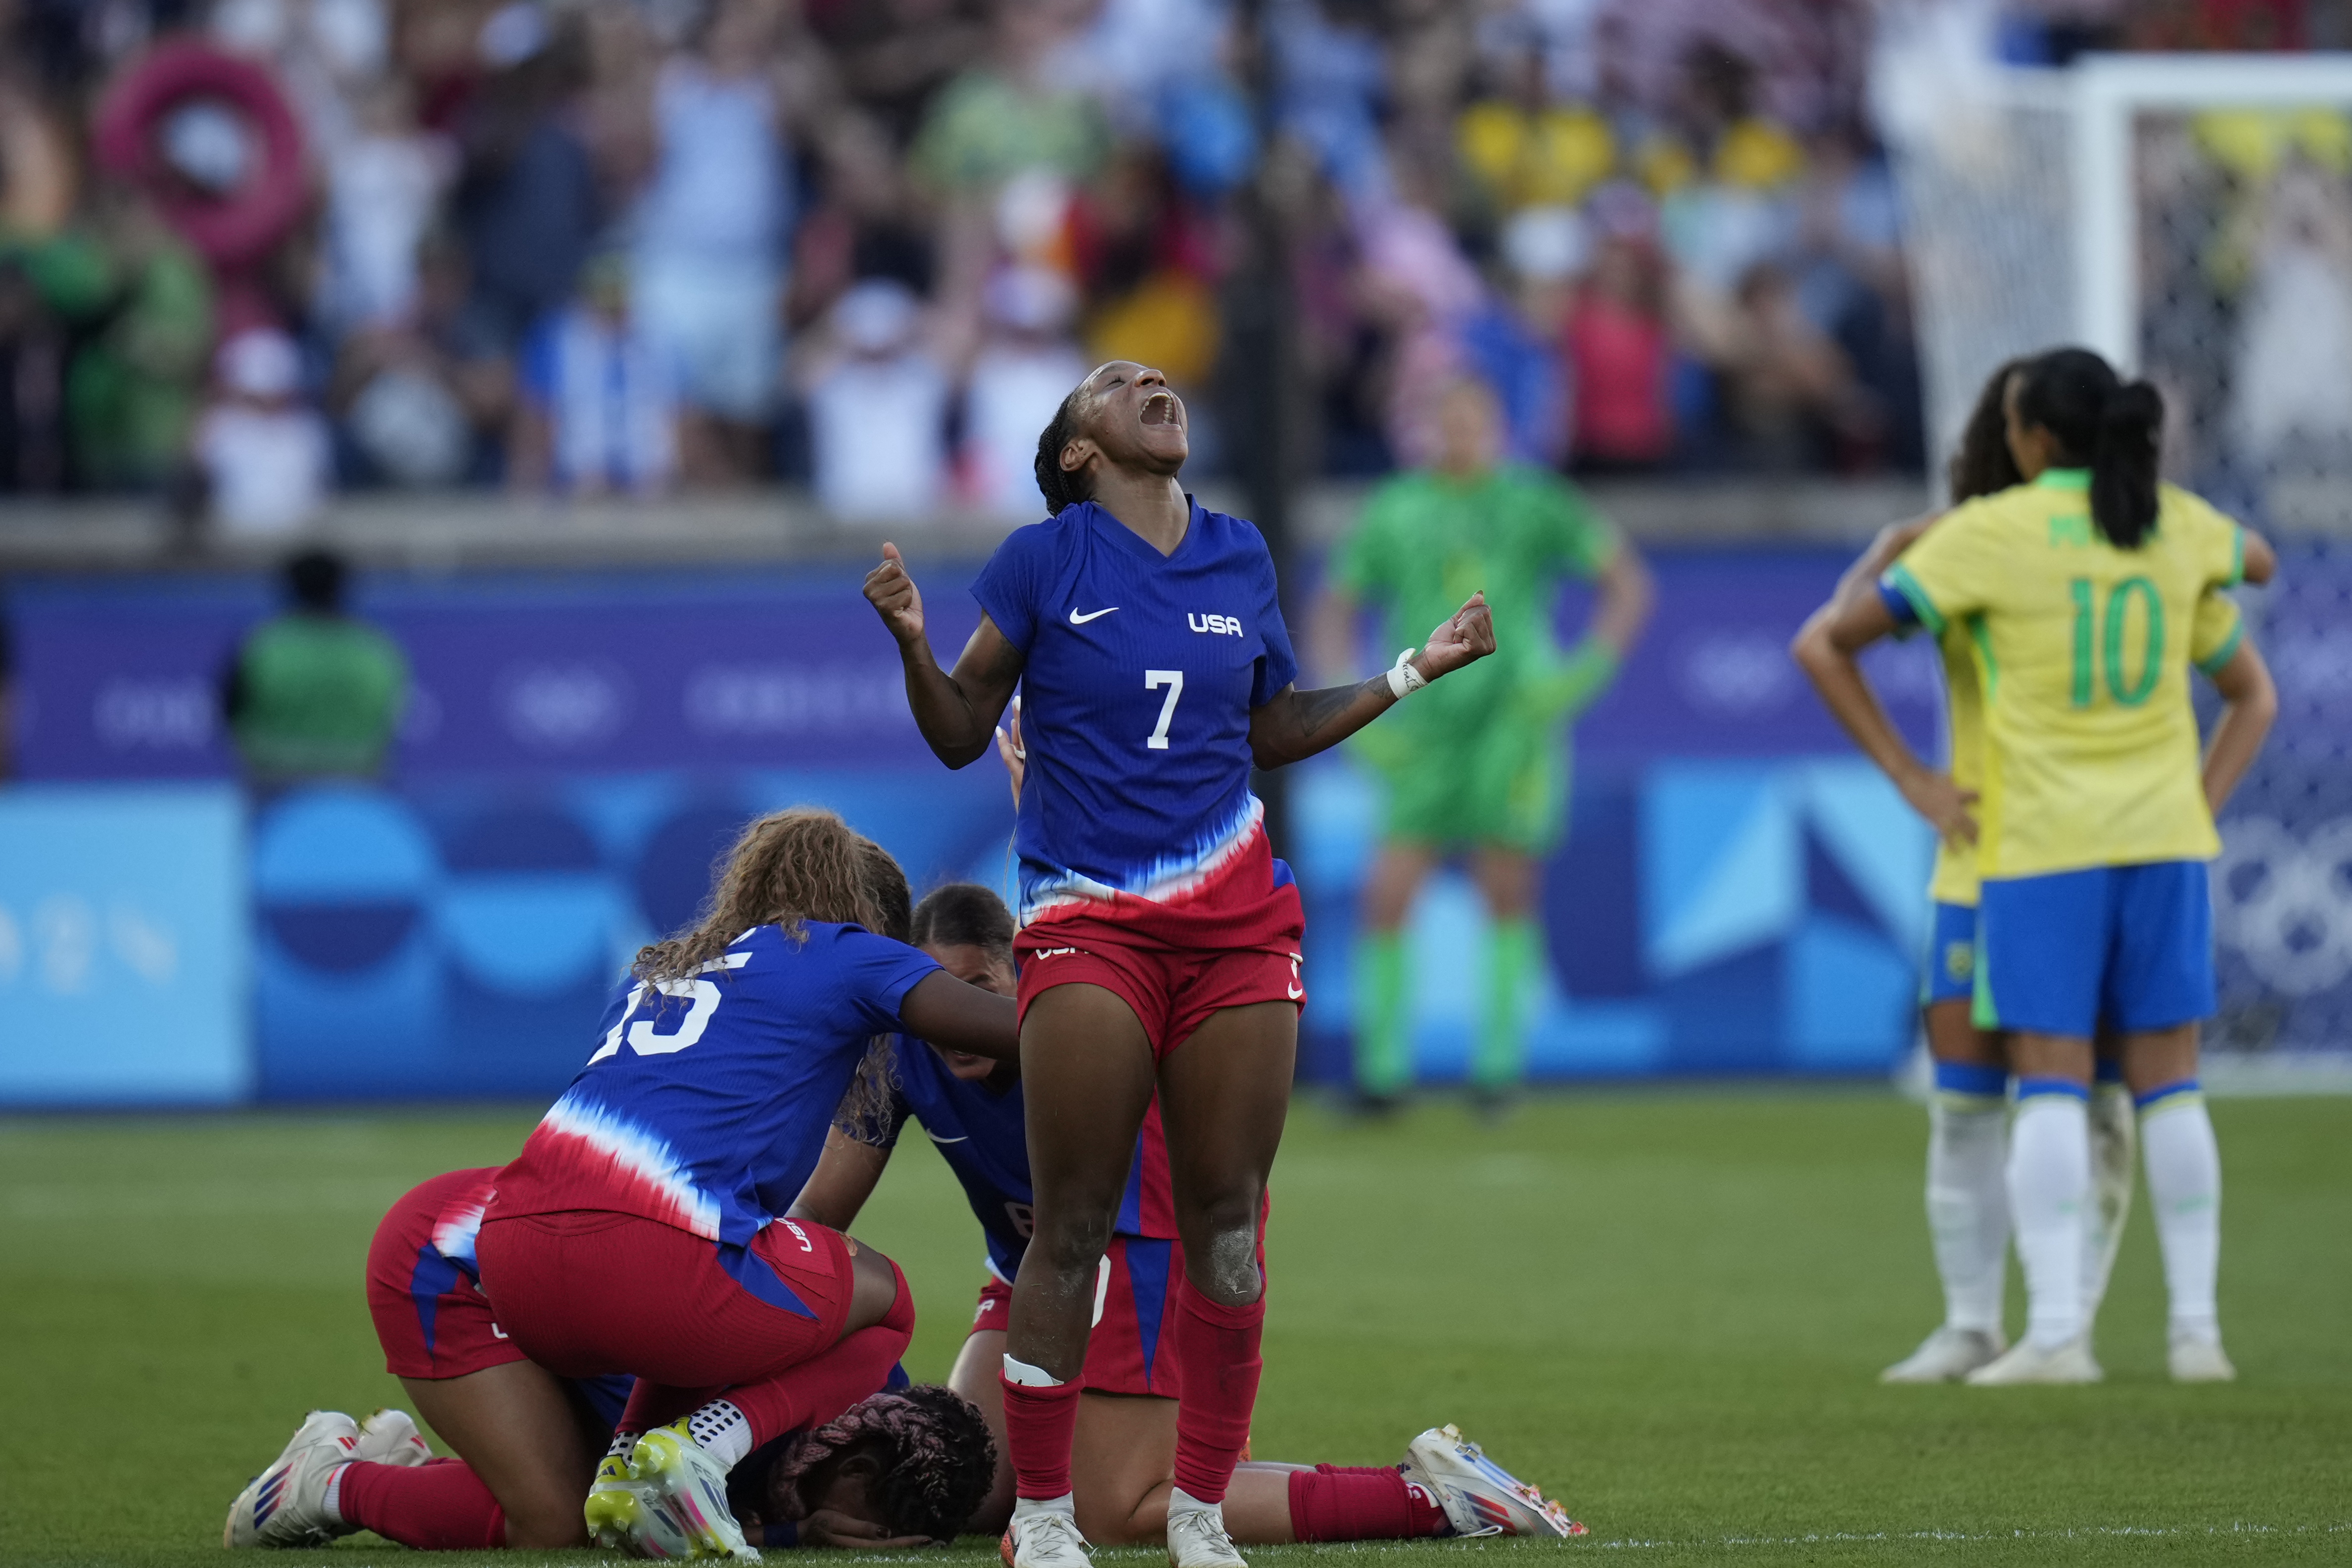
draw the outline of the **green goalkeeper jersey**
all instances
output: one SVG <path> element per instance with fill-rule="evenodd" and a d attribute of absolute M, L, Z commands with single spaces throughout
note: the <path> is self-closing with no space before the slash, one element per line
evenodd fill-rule
<path fill-rule="evenodd" d="M 1552 629 L 1559 588 L 1566 578 L 1591 579 L 1608 565 L 1619 548 L 1618 536 L 1570 484 L 1542 468 L 1505 465 L 1466 483 L 1430 470 L 1403 474 L 1383 484 L 1372 496 L 1355 532 L 1335 552 L 1331 574 L 1338 588 L 1384 613 L 1384 652 L 1420 644 L 1474 593 L 1484 589 L 1492 611 L 1496 653 L 1444 679 L 1374 726 L 1398 735 L 1463 734 L 1507 718 L 1542 721 L 1566 704 L 1548 700 L 1564 663 Z"/>

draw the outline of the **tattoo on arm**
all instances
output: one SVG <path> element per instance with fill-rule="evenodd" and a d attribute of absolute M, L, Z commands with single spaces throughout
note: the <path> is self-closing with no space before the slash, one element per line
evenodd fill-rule
<path fill-rule="evenodd" d="M 1378 689 L 1380 696 L 1389 694 L 1386 674 L 1356 684 L 1294 693 L 1293 713 L 1301 739 L 1311 742 L 1328 723 Z"/>

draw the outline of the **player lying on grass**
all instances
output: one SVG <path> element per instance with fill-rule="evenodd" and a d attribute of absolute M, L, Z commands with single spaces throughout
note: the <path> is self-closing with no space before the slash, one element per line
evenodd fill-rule
<path fill-rule="evenodd" d="M 2249 643 L 2222 647 L 2201 662 L 2224 700 L 2203 755 L 2189 692 L 2191 631 L 2204 594 L 2240 580 L 2250 548 L 2245 531 L 2192 495 L 2158 481 L 2162 398 L 2083 349 L 2041 354 L 2011 377 L 2003 399 L 2008 445 L 2025 483 L 1967 504 L 1927 531 L 1881 579 L 1879 595 L 1849 600 L 1827 626 L 1826 653 L 1810 670 L 1838 719 L 1944 835 L 1977 841 L 1980 886 L 1973 1013 L 1979 1026 L 2004 1030 L 2020 1085 L 2005 1176 L 2030 1303 L 2025 1340 L 1968 1375 L 1973 1384 L 2098 1382 L 2084 1315 L 2085 1216 L 2091 1186 L 2087 1106 L 2096 1033 L 2115 1029 L 2135 1102 L 2170 1303 L 2168 1364 L 2176 1382 L 2230 1380 L 2215 1307 L 2221 1181 L 2218 1152 L 2195 1078 L 2199 1024 L 2215 1006 L 2207 864 L 2220 850 L 2212 816 L 2256 755 L 2277 703 L 2266 668 Z M 1985 781 L 1979 804 L 1918 763 L 1886 721 L 1853 661 L 1867 645 L 1907 625 L 1969 627 L 1985 701 Z"/>
<path fill-rule="evenodd" d="M 340 1413 L 315 1412 L 283 1454 L 237 1498 L 224 1533 L 228 1546 L 302 1546 L 363 1529 L 421 1550 L 586 1546 L 582 1501 L 633 1384 L 628 1376 L 564 1380 L 532 1363 L 498 1328 L 475 1279 L 474 1239 L 496 1167 L 434 1176 L 402 1197 L 378 1226 L 369 1254 L 369 1309 L 388 1363 L 417 1409 L 458 1457 L 436 1459 L 404 1412 L 381 1409 L 356 1426 Z M 765 1525 L 770 1544 L 907 1546 L 952 1532 L 987 1485 L 993 1468 L 981 1415 L 961 1399 L 934 1386 L 866 1400 L 814 1433 L 794 1434 L 746 1460 L 730 1477 L 730 1492 Z"/>
<path fill-rule="evenodd" d="M 1943 1382 L 1963 1377 L 2006 1350 L 2001 1317 L 2010 1225 L 2004 1173 L 2007 1153 L 2007 1051 L 2001 1033 L 1975 1026 L 1971 1015 L 1979 886 L 1975 843 L 1941 835 L 1930 885 L 1930 941 L 1923 966 L 1922 1011 L 1934 1073 L 1927 1178 L 1927 1204 L 1934 1256 L 1946 1297 L 1946 1319 L 1913 1352 L 1881 1374 L 1889 1383 Z M 2136 1157 L 2135 1118 L 2113 1032 L 2101 1041 L 2089 1113 L 2095 1204 L 2086 1218 L 2084 1322 L 2095 1324 L 2128 1216 Z M 2027 362 L 2016 359 L 1998 368 L 1986 382 L 1947 472 L 1955 507 L 2024 482 L 2008 446 L 2005 402 L 2010 382 Z M 1964 800 L 1975 800 L 1983 778 L 1983 701 L 1969 626 L 1952 623 L 1937 640 L 1946 685 L 1946 776 Z M 1828 629 L 1854 602 L 1876 595 L 1879 577 L 1937 521 L 1931 516 L 1886 527 L 1842 578 L 1830 602 L 1810 618 L 1792 645 L 1792 656 L 1811 674 L 1832 658 Z M 2239 639 L 2243 619 L 2233 599 L 2216 590 L 2200 599 L 2189 654 L 2200 665 Z M 2265 584 L 2276 564 L 2268 543 L 2249 531 L 2245 580 Z M 1906 795 L 1924 812 L 1935 804 L 1925 784 Z"/>
<path fill-rule="evenodd" d="M 1155 1106 L 1147 1115 L 1117 1226 L 1097 1279 L 1071 1472 L 1078 1527 L 1090 1541 L 1109 1546 L 1164 1540 L 1176 1445 L 1179 1379 L 1170 1323 L 1179 1257 L 1169 1211 L 1167 1153 Z M 963 1186 L 984 1237 L 990 1277 L 948 1386 L 974 1402 L 1002 1431 L 1001 1369 L 1011 1285 L 1028 1241 L 1032 1194 L 1018 1068 L 938 1048 L 900 1037 L 894 1043 L 890 1099 L 878 1119 L 848 1117 L 829 1134 L 824 1157 L 790 1214 L 839 1229 L 851 1224 L 874 1189 L 908 1119 L 919 1121 Z M 1241 1544 L 1498 1533 L 1559 1536 L 1580 1531 L 1559 1508 L 1502 1471 L 1450 1427 L 1422 1434 L 1398 1466 L 1358 1468 L 1242 1463 L 1224 1499 L 1226 1528 Z M 950 973 L 982 987 L 1014 994 L 1013 918 L 995 893 L 971 883 L 937 889 L 915 910 L 912 940 Z M 1011 1464 L 1001 1460 L 993 1489 L 967 1528 L 992 1534 L 1005 1527 L 1013 1505 Z M 1009 742 L 1006 759 L 1018 782 L 1020 759 Z"/>

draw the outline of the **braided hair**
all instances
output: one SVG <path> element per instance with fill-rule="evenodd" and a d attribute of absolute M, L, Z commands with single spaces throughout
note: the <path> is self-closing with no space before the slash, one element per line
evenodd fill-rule
<path fill-rule="evenodd" d="M 887 1533 L 951 1541 L 980 1506 L 994 1477 L 995 1446 L 978 1408 L 940 1384 L 919 1384 L 871 1396 L 827 1425 L 782 1439 L 765 1477 L 763 1519 L 799 1521 L 809 1512 L 804 1492 L 820 1469 L 854 1457 L 870 1456 L 880 1469 L 876 1489 Z"/>
<path fill-rule="evenodd" d="M 1083 474 L 1066 471 L 1060 466 L 1061 452 L 1079 434 L 1078 422 L 1085 385 L 1084 382 L 1064 397 L 1054 416 L 1040 435 L 1034 468 L 1035 482 L 1047 505 L 1049 515 L 1056 515 L 1066 507 L 1091 498 L 1091 487 Z"/>

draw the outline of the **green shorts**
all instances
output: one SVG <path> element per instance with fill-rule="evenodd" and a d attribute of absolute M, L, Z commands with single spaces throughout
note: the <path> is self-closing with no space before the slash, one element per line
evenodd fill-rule
<path fill-rule="evenodd" d="M 1507 847 L 1540 858 L 1559 844 L 1565 825 L 1569 773 L 1567 726 L 1522 722 L 1499 722 L 1452 737 L 1422 734 L 1411 747 L 1380 748 L 1367 757 L 1386 786 L 1381 838 L 1446 849 L 1481 846 Z"/>

